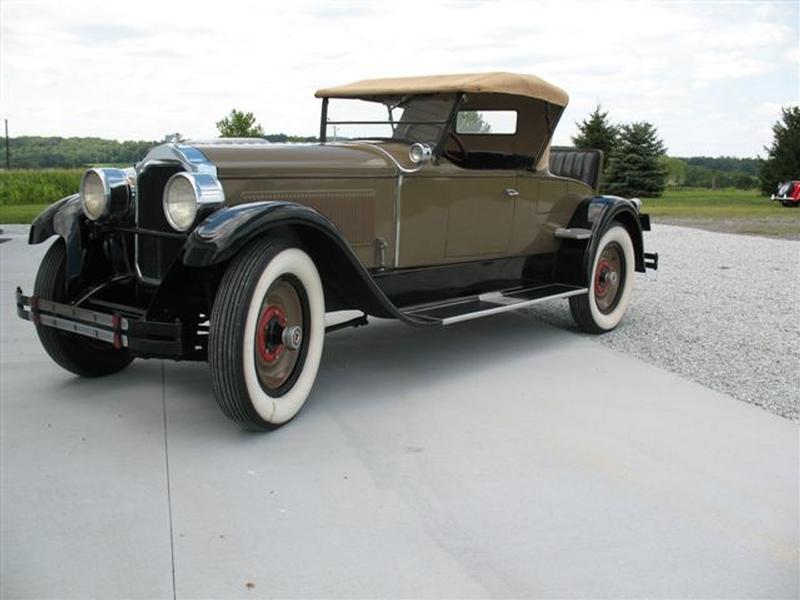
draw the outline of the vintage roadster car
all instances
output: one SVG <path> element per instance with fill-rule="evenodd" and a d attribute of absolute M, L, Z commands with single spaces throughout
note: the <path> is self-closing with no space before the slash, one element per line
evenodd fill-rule
<path fill-rule="evenodd" d="M 34 245 L 57 235 L 41 263 L 31 297 L 17 289 L 18 315 L 33 321 L 44 348 L 61 367 L 81 376 L 103 376 L 124 369 L 135 357 L 209 361 L 213 391 L 222 411 L 235 421 L 268 429 L 284 424 L 297 414 L 309 395 L 317 373 L 326 333 L 343 326 L 365 324 L 368 314 L 421 327 L 443 326 L 523 307 L 551 298 L 568 298 L 573 318 L 581 330 L 601 334 L 620 324 L 631 297 L 634 272 L 657 267 L 657 255 L 644 252 L 642 231 L 650 228 L 639 201 L 596 194 L 602 159 L 599 151 L 550 148 L 550 139 L 569 98 L 563 90 L 529 74 L 490 73 L 369 80 L 317 91 L 321 104 L 320 143 L 282 146 L 251 138 L 163 144 L 152 149 L 134 169 L 91 168 L 83 175 L 79 193 L 59 200 L 36 218 L 28 239 Z M 326 328 L 326 312 L 357 310 L 360 316 Z"/>

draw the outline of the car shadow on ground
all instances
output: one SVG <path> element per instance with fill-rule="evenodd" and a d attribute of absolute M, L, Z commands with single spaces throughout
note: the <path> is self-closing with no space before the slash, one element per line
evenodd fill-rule
<path fill-rule="evenodd" d="M 486 395 L 501 394 L 504 387 L 503 375 L 499 370 L 521 362 L 528 363 L 531 382 L 543 374 L 537 372 L 536 355 L 564 349 L 564 360 L 569 360 L 569 350 L 564 345 L 565 338 L 579 340 L 524 313 L 509 313 L 447 327 L 426 329 L 413 327 L 397 322 L 376 320 L 368 327 L 338 331 L 328 335 L 316 383 L 306 406 L 296 419 L 301 420 L 308 412 L 331 408 L 340 413 L 371 403 L 379 396 L 382 401 L 410 394 L 423 394 L 447 381 L 457 381 L 461 378 L 484 381 Z M 207 363 L 165 363 L 167 401 L 179 396 L 182 402 L 192 402 L 196 425 L 207 431 L 200 423 L 208 419 L 207 411 L 213 411 L 219 424 L 230 425 L 220 413 L 213 396 Z M 149 370 L 154 381 L 158 375 Z"/>

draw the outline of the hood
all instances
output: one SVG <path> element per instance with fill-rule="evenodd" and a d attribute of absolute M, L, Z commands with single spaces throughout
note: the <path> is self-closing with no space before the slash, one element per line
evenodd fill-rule
<path fill-rule="evenodd" d="M 254 139 L 220 139 L 207 141 L 192 141 L 179 144 L 167 143 L 152 149 L 144 161 L 163 159 L 179 160 L 194 170 L 215 172 L 220 179 L 236 177 L 365 177 L 388 177 L 396 175 L 397 168 L 391 152 L 385 149 L 377 148 L 375 144 L 359 142 L 315 144 L 276 144 Z"/>

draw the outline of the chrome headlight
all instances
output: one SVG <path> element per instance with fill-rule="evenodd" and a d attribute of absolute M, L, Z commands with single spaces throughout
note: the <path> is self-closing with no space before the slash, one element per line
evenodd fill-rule
<path fill-rule="evenodd" d="M 418 164 L 430 161 L 432 158 L 432 149 L 428 145 L 417 142 L 417 143 L 412 144 L 409 150 L 409 158 L 413 163 Z"/>
<path fill-rule="evenodd" d="M 91 220 L 96 220 L 113 215 L 118 216 L 124 215 L 130 206 L 133 193 L 132 174 L 126 170 L 111 168 L 94 168 L 86 171 L 82 177 L 80 187 L 80 196 L 84 214 Z"/>
<path fill-rule="evenodd" d="M 163 195 L 163 205 L 165 217 L 171 226 L 178 231 L 187 231 L 193 224 L 196 218 L 199 205 L 208 204 L 221 204 L 224 200 L 224 194 L 221 184 L 217 178 L 209 174 L 180 172 L 172 176 L 167 182 Z"/>

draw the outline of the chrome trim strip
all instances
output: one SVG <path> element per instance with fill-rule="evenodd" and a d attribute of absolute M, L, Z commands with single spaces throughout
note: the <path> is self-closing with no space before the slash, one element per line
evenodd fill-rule
<path fill-rule="evenodd" d="M 331 143 L 327 145 L 340 145 L 345 146 L 349 145 L 362 146 L 376 150 L 390 159 L 390 160 L 401 173 L 408 174 L 412 174 L 418 172 L 424 167 L 426 163 L 421 163 L 414 168 L 409 169 L 401 165 L 393 155 L 378 145 L 362 142 L 351 141 L 349 142 L 341 142 L 337 144 Z"/>
<path fill-rule="evenodd" d="M 394 264 L 395 268 L 399 268 L 400 248 L 401 218 L 402 189 L 403 181 L 403 176 L 401 173 L 397 179 L 395 203 L 395 257 Z"/>
<path fill-rule="evenodd" d="M 571 290 L 559 294 L 551 295 L 540 298 L 513 303 L 484 310 L 445 318 L 441 320 L 441 325 L 448 325 L 487 316 L 522 308 L 547 300 L 571 297 L 588 293 L 588 288 L 580 288 L 582 289 Z"/>

